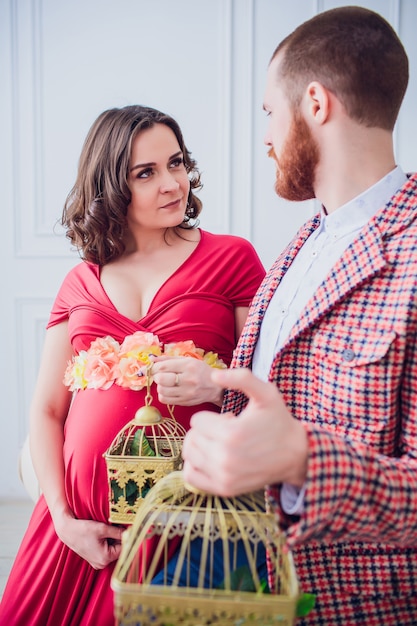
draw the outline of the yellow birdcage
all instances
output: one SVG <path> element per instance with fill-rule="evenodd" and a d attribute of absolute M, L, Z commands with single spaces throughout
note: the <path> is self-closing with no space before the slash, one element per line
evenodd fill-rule
<path fill-rule="evenodd" d="M 159 481 L 147 495 L 137 513 L 133 525 L 123 534 L 122 551 L 114 571 L 111 584 L 115 594 L 115 615 L 117 626 L 204 626 L 208 625 L 233 626 L 248 624 L 290 626 L 294 621 L 300 592 L 290 551 L 286 550 L 273 515 L 266 512 L 263 493 L 259 492 L 234 498 L 222 498 L 195 491 L 185 485 L 181 471 L 175 471 Z M 266 552 L 275 572 L 272 590 L 267 584 Z M 153 542 L 147 551 L 146 546 L 149 541 Z"/>
<path fill-rule="evenodd" d="M 165 475 L 182 467 L 181 449 L 186 430 L 175 420 L 173 413 L 173 407 L 167 406 L 171 417 L 163 417 L 157 408 L 151 406 L 152 397 L 148 383 L 148 390 L 145 400 L 146 404 L 137 411 L 134 418 L 118 433 L 103 456 L 106 462 L 109 490 L 109 521 L 113 523 L 131 524 L 146 494 Z"/>

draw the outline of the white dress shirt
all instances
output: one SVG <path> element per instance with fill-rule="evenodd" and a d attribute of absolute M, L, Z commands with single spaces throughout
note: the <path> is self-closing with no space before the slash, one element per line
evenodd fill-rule
<path fill-rule="evenodd" d="M 284 276 L 271 300 L 265 313 L 253 358 L 252 371 L 258 378 L 267 381 L 272 362 L 277 352 L 281 349 L 302 312 L 317 289 L 324 280 L 343 253 L 370 219 L 379 211 L 406 182 L 407 177 L 401 168 L 397 167 L 374 185 L 358 196 L 328 215 L 321 208 L 321 219 L 319 227 L 312 233 L 302 247 Z M 304 488 L 300 491 L 289 485 L 284 484 L 281 493 L 281 503 L 285 511 L 290 514 L 300 514 L 303 510 Z"/>

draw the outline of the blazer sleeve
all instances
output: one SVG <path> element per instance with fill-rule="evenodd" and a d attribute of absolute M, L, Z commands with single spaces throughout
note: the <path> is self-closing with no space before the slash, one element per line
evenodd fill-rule
<path fill-rule="evenodd" d="M 400 400 L 398 404 L 398 431 L 400 455 L 392 457 L 379 454 L 375 449 L 357 441 L 335 435 L 314 424 L 306 424 L 309 442 L 308 472 L 305 488 L 304 512 L 298 517 L 291 517 L 284 512 L 280 504 L 280 485 L 267 487 L 267 499 L 277 517 L 279 524 L 285 531 L 290 547 L 312 540 L 323 542 L 351 541 L 378 542 L 417 547 L 417 332 L 410 334 L 402 377 Z"/>

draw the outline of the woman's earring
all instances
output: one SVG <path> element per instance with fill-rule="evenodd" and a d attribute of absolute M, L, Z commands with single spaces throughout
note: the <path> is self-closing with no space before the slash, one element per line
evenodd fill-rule
<path fill-rule="evenodd" d="M 194 215 L 194 209 L 192 206 L 192 194 L 191 187 L 188 196 L 186 208 L 185 212 L 184 221 L 189 221 Z"/>
<path fill-rule="evenodd" d="M 193 210 L 192 206 L 188 203 L 187 204 L 185 215 L 189 218 L 191 218 L 193 214 Z"/>

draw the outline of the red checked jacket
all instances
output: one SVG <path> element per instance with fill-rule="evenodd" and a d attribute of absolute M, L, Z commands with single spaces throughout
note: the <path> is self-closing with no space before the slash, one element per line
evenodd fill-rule
<path fill-rule="evenodd" d="M 293 552 L 298 575 L 303 591 L 317 594 L 317 608 L 302 624 L 391 624 L 396 625 L 417 624 L 417 175 L 413 175 L 391 201 L 373 217 L 346 251 L 310 300 L 283 347 L 275 357 L 270 369 L 269 380 L 276 383 L 293 415 L 305 424 L 309 439 L 309 456 L 305 498 L 305 511 L 299 518 L 286 516 L 280 505 L 280 485 L 269 486 L 266 491 L 268 504 L 274 512 Z M 316 216 L 302 228 L 268 273 L 253 301 L 246 325 L 236 349 L 232 367 L 250 367 L 264 313 L 277 286 L 303 244 L 320 222 Z M 223 411 L 241 412 L 247 401 L 241 393 L 227 391 Z"/>

